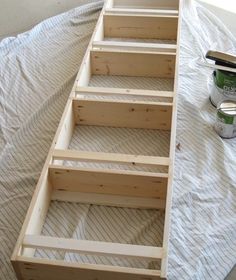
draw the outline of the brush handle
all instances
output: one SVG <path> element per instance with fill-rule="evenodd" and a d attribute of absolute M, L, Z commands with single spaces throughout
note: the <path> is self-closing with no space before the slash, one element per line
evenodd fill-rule
<path fill-rule="evenodd" d="M 216 66 L 217 65 L 221 65 L 222 66 L 236 68 L 236 56 L 222 52 L 209 50 L 206 54 L 206 58 L 215 61 Z"/>
<path fill-rule="evenodd" d="M 199 64 L 201 64 L 203 66 L 219 70 L 226 71 L 234 73 L 236 73 L 236 69 L 234 68 L 223 66 L 209 63 L 205 62 L 199 62 Z"/>

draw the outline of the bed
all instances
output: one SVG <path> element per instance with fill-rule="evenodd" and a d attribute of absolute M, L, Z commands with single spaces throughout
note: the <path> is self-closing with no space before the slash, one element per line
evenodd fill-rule
<path fill-rule="evenodd" d="M 226 28 L 208 11 L 192 1 L 184 1 L 181 41 L 177 131 L 173 202 L 172 208 L 168 279 L 224 279 L 236 262 L 236 177 L 235 173 L 236 155 L 235 139 L 223 140 L 214 132 L 215 110 L 208 98 L 212 83 L 211 70 L 199 64 L 208 48 L 236 53 L 236 40 Z M 16 279 L 10 263 L 10 258 L 46 156 L 79 67 L 103 3 L 102 1 L 91 1 L 85 0 L 79 2 L 79 7 L 61 15 L 49 19 L 41 23 L 28 32 L 19 35 L 15 38 L 4 39 L 0 44 L 0 102 L 1 106 L 0 117 L 0 264 L 0 279 Z M 151 244 L 163 225 L 161 213 L 148 210 L 137 210 L 117 209 L 72 203 L 52 202 L 43 231 L 52 235 L 60 234 L 65 237 L 110 239 L 117 238 L 121 241 L 146 243 Z M 142 132 L 124 131 L 120 130 L 118 134 L 111 130 L 95 128 L 89 131 L 85 128 L 76 132 L 69 146 L 95 150 L 114 152 L 119 151 L 142 153 L 145 146 L 145 154 L 156 151 L 166 154 L 166 134 L 148 135 L 148 145 L 142 141 Z M 91 262 L 121 262 L 125 265 L 124 260 L 115 259 L 109 260 L 77 256 L 73 254 L 48 253 L 44 251 L 36 251 L 39 257 L 66 259 L 70 261 Z M 108 79 L 107 84 L 123 84 L 128 81 Z M 82 135 L 84 140 L 77 144 L 76 134 Z M 133 86 L 144 81 L 132 80 Z M 93 85 L 100 85 L 100 80 L 94 80 Z M 122 234 L 125 225 L 127 232 Z M 149 267 L 157 264 L 147 263 Z M 162 86 L 168 88 L 168 82 Z M 152 84 L 150 79 L 147 88 Z"/>

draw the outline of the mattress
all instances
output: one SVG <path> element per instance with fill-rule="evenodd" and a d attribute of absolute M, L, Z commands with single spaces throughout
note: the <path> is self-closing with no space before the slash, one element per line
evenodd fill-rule
<path fill-rule="evenodd" d="M 210 103 L 208 98 L 212 82 L 210 69 L 204 67 L 200 64 L 207 50 L 212 49 L 236 53 L 236 40 L 220 21 L 207 10 L 192 1 L 184 1 L 180 56 L 176 151 L 173 202 L 171 214 L 171 228 L 168 273 L 168 279 L 224 279 L 236 262 L 236 177 L 235 173 L 236 159 L 236 139 L 223 140 L 214 131 L 215 110 Z M 78 8 L 49 19 L 39 24 L 30 31 L 0 42 L 0 208 L 0 280 L 16 279 L 10 263 L 10 258 L 39 176 L 60 118 L 103 3 L 99 1 L 80 0 Z M 160 233 L 163 226 L 163 212 L 154 210 L 127 209 L 72 203 L 55 202 L 51 203 L 42 234 L 56 236 L 140 244 L 157 245 L 162 242 Z M 99 151 L 166 155 L 169 137 L 168 132 L 158 132 L 149 130 L 84 127 L 76 128 L 69 148 Z M 38 257 L 63 259 L 70 261 L 118 264 L 126 265 L 127 261 L 117 258 L 110 259 L 57 252 L 41 251 L 35 252 Z M 155 89 L 160 83 L 156 84 L 152 79 L 144 80 L 137 78 L 130 80 L 123 78 L 111 77 L 105 80 L 105 86 L 122 86 L 127 85 Z M 158 263 L 144 263 L 132 261 L 133 267 L 158 268 Z M 103 86 L 99 77 L 91 80 L 92 85 Z M 167 90 L 172 86 L 168 80 L 161 84 L 162 88 Z"/>

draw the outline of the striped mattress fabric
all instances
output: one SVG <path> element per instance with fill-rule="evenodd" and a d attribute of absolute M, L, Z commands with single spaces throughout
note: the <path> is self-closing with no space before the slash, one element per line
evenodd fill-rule
<path fill-rule="evenodd" d="M 213 125 L 215 117 L 215 111 L 208 99 L 211 82 L 211 70 L 203 68 L 198 63 L 209 48 L 236 53 L 236 41 L 226 28 L 209 12 L 191 1 L 184 1 L 181 41 L 177 131 L 177 143 L 175 166 L 168 274 L 168 279 L 199 280 L 206 279 L 223 280 L 236 261 L 236 139 L 223 140 L 214 132 Z M 77 72 L 103 3 L 99 1 L 79 0 L 81 6 L 66 13 L 47 20 L 38 25 L 34 29 L 15 38 L 7 38 L 0 43 L 0 203 L 0 280 L 16 279 L 10 263 L 10 258 L 38 178 Z M 154 210 L 142 210 L 55 202 L 51 203 L 42 234 L 46 235 L 150 245 L 160 245 L 163 222 L 163 212 Z M 82 127 L 75 130 L 70 146 L 74 149 L 115 152 L 167 155 L 169 136 L 168 132 L 158 132 L 147 130 Z M 57 252 L 41 251 L 35 252 L 38 257 L 63 259 L 70 261 L 88 262 L 123 265 L 138 267 L 159 268 L 159 263 L 130 262 L 117 258 L 110 259 Z M 143 85 L 155 88 L 155 81 L 143 81 L 137 78 L 128 80 L 111 77 L 105 81 L 106 86 Z M 101 86 L 101 80 L 97 79 L 90 81 L 94 85 Z M 163 89 L 169 89 L 168 81 L 162 84 Z"/>

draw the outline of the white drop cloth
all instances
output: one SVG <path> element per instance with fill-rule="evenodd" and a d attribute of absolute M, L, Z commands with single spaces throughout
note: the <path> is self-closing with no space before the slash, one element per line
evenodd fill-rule
<path fill-rule="evenodd" d="M 198 62 L 209 48 L 236 53 L 236 41 L 226 28 L 208 11 L 190 1 L 184 2 L 181 42 L 177 132 L 177 142 L 181 147 L 176 152 L 173 201 L 168 274 L 168 280 L 199 280 L 206 279 L 223 280 L 236 261 L 236 139 L 224 140 L 217 136 L 212 127 L 215 116 L 215 110 L 209 102 L 208 97 L 207 81 L 211 74 L 211 70 L 199 66 Z M 43 22 L 30 31 L 17 37 L 3 40 L 0 44 L 0 280 L 16 279 L 9 261 L 33 192 L 73 82 L 103 3 L 96 1 L 80 0 L 79 4 L 92 3 L 77 8 Z M 71 226 L 78 228 L 73 219 L 65 223 L 63 208 L 56 201 L 51 207 L 47 223 L 53 235 L 59 228 L 66 235 L 78 235 Z M 129 141 L 142 143 L 143 139 L 140 134 L 122 133 L 117 141 L 107 140 L 106 150 L 113 151 L 129 148 Z M 155 228 L 146 222 L 146 218 L 157 221 L 158 229 L 161 227 L 159 214 L 133 211 L 132 215 L 138 219 L 144 233 L 148 227 Z M 134 232 L 141 232 L 136 221 L 132 221 L 129 239 L 140 243 L 139 234 L 135 240 Z M 151 152 L 159 152 L 153 135 L 149 139 Z M 116 218 L 122 220 L 129 214 L 124 211 Z M 83 134 L 90 139 L 91 135 L 84 127 Z M 89 220 L 94 224 L 93 212 L 89 212 Z M 73 212 L 74 206 L 68 203 L 67 209 Z M 89 209 L 84 206 L 84 211 L 80 217 Z M 105 212 L 107 216 L 112 217 L 112 213 Z M 98 144 L 97 149 L 104 149 Z M 71 255 L 64 256 L 69 260 Z M 119 233 L 118 227 L 114 234 Z M 131 152 L 135 148 L 131 145 Z M 90 225 L 88 221 L 88 234 Z"/>

